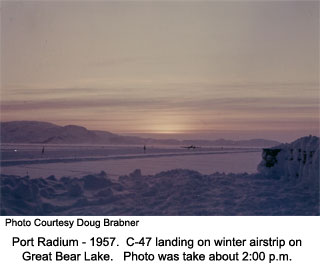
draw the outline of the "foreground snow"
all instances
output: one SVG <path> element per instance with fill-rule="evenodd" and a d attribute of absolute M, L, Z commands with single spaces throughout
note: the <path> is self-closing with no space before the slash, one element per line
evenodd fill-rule
<path fill-rule="evenodd" d="M 259 166 L 260 174 L 233 174 L 215 173 L 207 176 L 193 170 L 178 169 L 159 173 L 155 175 L 143 176 L 139 169 L 127 176 L 122 176 L 113 180 L 105 173 L 84 176 L 80 178 L 64 177 L 58 180 L 53 175 L 45 179 L 40 178 L 36 179 L 6 175 L 1 175 L 1 215 L 8 215 L 319 215 L 319 138 L 309 136 L 291 143 L 263 151 L 263 159 Z"/>
<path fill-rule="evenodd" d="M 267 179 L 260 175 L 236 174 L 227 174 L 217 173 L 210 175 L 203 175 L 197 172 L 188 170 L 174 170 L 157 174 L 153 176 L 142 176 L 138 169 L 128 176 L 122 176 L 116 181 L 111 181 L 105 173 L 77 178 L 65 177 L 58 181 L 53 177 L 45 179 L 30 179 L 26 177 L 2 176 L 2 215 L 315 215 L 319 214 L 318 208 L 319 204 L 318 190 L 311 184 L 294 184 L 290 181 Z"/>

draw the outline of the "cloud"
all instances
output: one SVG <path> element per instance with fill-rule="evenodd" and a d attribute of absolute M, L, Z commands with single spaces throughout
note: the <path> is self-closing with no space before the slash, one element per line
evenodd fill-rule
<path fill-rule="evenodd" d="M 246 117 L 249 121 L 255 117 L 265 116 L 268 117 L 289 118 L 289 116 L 296 117 L 317 117 L 319 112 L 318 103 L 312 98 L 287 98 L 283 97 L 269 98 L 247 98 L 237 97 L 231 98 L 187 99 L 178 97 L 118 98 L 109 98 L 105 96 L 88 96 L 82 99 L 80 95 L 79 98 L 65 98 L 42 100 L 8 101 L 4 101 L 1 106 L 2 112 L 20 112 L 27 116 L 28 112 L 43 111 L 67 111 L 70 115 L 73 111 L 77 114 L 80 110 L 90 116 L 95 115 L 95 112 L 100 111 L 112 113 L 115 119 L 119 116 L 118 112 L 125 114 L 129 117 L 134 113 L 148 112 L 151 113 L 162 113 L 165 115 L 188 116 L 192 116 L 198 119 L 205 119 L 213 115 L 220 115 L 221 119 L 225 119 L 228 117 Z"/>

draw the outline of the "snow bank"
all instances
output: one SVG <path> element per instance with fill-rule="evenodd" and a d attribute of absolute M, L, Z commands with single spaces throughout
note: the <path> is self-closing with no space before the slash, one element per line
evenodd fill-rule
<path fill-rule="evenodd" d="M 263 151 L 263 160 L 259 165 L 259 174 L 233 174 L 215 173 L 207 176 L 195 171 L 179 169 L 163 172 L 150 176 L 144 176 L 139 169 L 126 176 L 122 176 L 115 180 L 111 180 L 105 172 L 85 176 L 81 178 L 63 177 L 59 180 L 52 176 L 45 178 L 31 179 L 27 177 L 1 175 L 1 215 L 128 215 L 140 216 L 145 215 L 286 215 L 319 215 L 319 138 L 310 136 L 298 140 L 290 144 L 286 144 Z"/>
<path fill-rule="evenodd" d="M 284 144 L 268 149 L 263 149 L 262 160 L 258 167 L 258 171 L 265 176 L 278 179 L 281 178 L 295 182 L 301 182 L 319 184 L 319 138 L 315 136 L 310 136 L 301 138 L 289 144 Z"/>
<path fill-rule="evenodd" d="M 76 178 L 64 177 L 57 181 L 54 177 L 43 179 L 31 179 L 27 177 L 8 176 L 4 175 L 1 178 L 1 215 L 7 215 L 131 215 L 135 216 L 150 215 L 251 215 L 318 215 L 319 201 L 318 189 L 304 184 L 293 184 L 289 181 L 282 181 L 271 179 L 267 179 L 260 175 L 215 173 L 210 175 L 203 175 L 195 171 L 177 169 L 151 176 L 143 176 L 139 170 L 112 182 L 105 173 Z"/>

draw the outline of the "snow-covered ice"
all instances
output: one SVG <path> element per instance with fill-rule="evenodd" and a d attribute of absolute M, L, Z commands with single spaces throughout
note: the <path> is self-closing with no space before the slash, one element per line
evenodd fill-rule
<path fill-rule="evenodd" d="M 261 148 L 217 147 L 202 147 L 194 150 L 190 150 L 175 146 L 156 146 L 148 147 L 145 154 L 141 146 L 76 146 L 54 145 L 46 146 L 44 155 L 40 158 L 42 145 L 10 145 L 3 146 L 2 153 L 3 158 L 1 162 L 2 170 L 2 174 L 24 176 L 28 175 L 32 178 L 43 177 L 47 177 L 53 174 L 59 178 L 63 176 L 82 176 L 103 171 L 107 172 L 108 176 L 115 177 L 128 174 L 132 172 L 136 169 L 140 169 L 144 175 L 153 175 L 160 172 L 175 169 L 189 169 L 198 171 L 204 174 L 210 174 L 214 172 L 240 173 L 242 172 L 255 173 L 257 170 L 257 163 L 261 158 Z"/>

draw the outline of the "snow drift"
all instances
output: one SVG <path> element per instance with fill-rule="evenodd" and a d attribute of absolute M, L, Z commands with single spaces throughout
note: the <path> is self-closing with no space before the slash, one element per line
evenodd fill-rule
<path fill-rule="evenodd" d="M 153 215 L 319 215 L 319 138 L 310 136 L 298 140 L 290 144 L 285 144 L 263 151 L 263 159 L 259 166 L 259 174 L 232 174 L 216 173 L 209 175 L 204 175 L 195 171 L 179 169 L 160 173 L 150 176 L 143 176 L 139 169 L 126 176 L 122 176 L 115 180 L 111 180 L 105 172 L 80 178 L 63 177 L 59 180 L 52 176 L 45 178 L 31 179 L 27 177 L 21 177 L 5 175 L 1 175 L 1 215 L 8 215 Z"/>
<path fill-rule="evenodd" d="M 281 178 L 295 182 L 295 181 L 319 184 L 319 138 L 314 136 L 310 136 L 301 138 L 289 144 L 284 144 L 268 149 L 264 149 L 262 156 L 263 160 L 258 167 L 258 171 L 268 177 L 273 177 L 277 179 Z"/>

